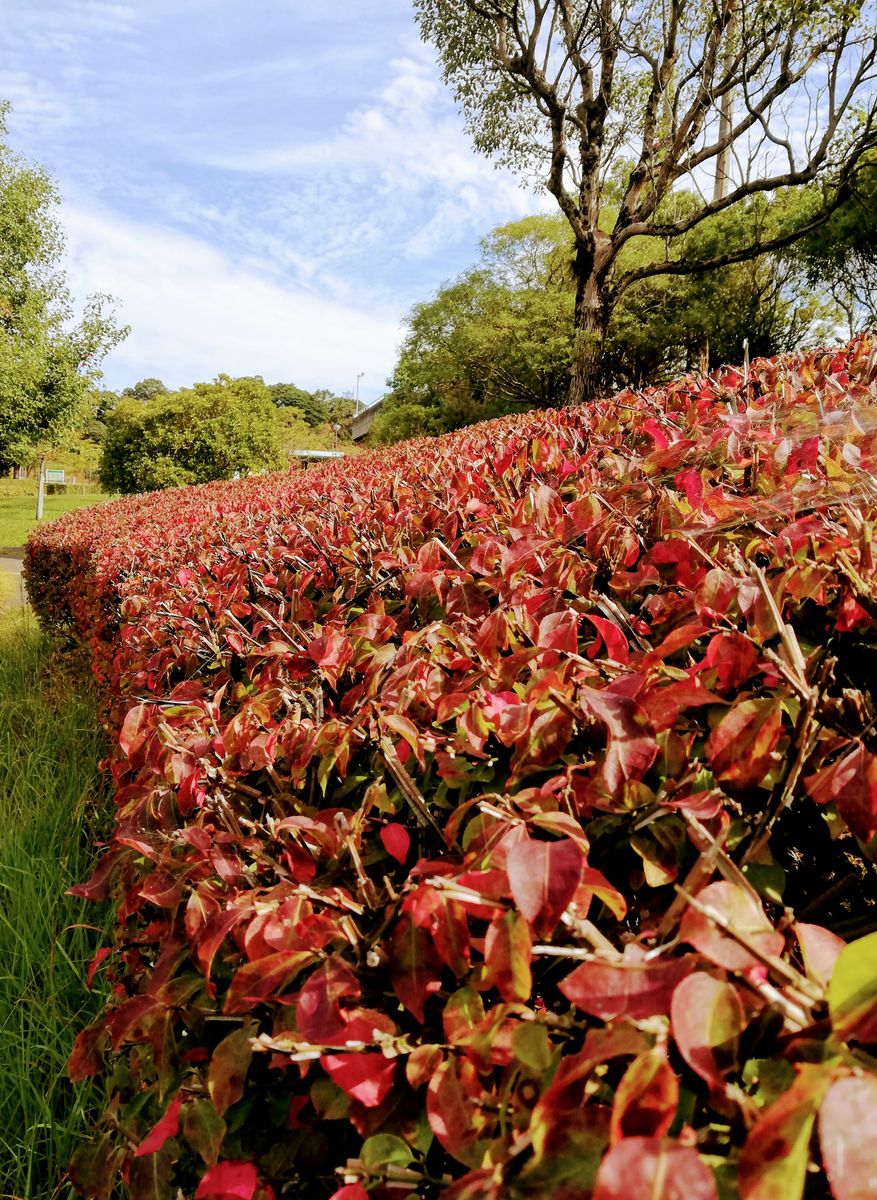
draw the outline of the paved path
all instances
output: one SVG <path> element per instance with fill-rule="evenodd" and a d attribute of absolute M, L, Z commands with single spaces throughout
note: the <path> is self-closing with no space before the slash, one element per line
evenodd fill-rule
<path fill-rule="evenodd" d="M 10 575 L 13 579 L 13 586 L 10 590 L 5 587 L 0 587 L 0 610 L 19 608 L 26 604 L 26 596 L 23 582 L 21 577 L 23 548 L 0 548 L 0 575 Z"/>

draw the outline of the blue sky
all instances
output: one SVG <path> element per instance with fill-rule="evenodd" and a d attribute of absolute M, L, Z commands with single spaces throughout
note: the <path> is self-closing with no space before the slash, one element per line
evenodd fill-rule
<path fill-rule="evenodd" d="M 497 225 L 545 205 L 473 152 L 429 48 L 419 43 L 409 0 L 145 0 L 5 0 L 0 43 L 0 96 L 11 100 L 10 143 L 49 170 L 62 190 L 68 276 L 74 293 L 111 292 L 133 332 L 105 363 L 106 384 L 117 388 L 154 374 L 177 387 L 227 371 L 349 392 L 362 371 L 360 396 L 370 402 L 383 392 L 408 309 L 476 259 L 478 240 Z"/>

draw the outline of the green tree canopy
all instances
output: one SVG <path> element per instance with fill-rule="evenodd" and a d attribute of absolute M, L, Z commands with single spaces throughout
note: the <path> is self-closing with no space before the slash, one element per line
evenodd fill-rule
<path fill-rule="evenodd" d="M 506 412 L 560 405 L 566 401 L 575 349 L 573 239 L 562 216 L 541 215 L 498 227 L 483 243 L 480 263 L 412 309 L 390 390 L 372 427 L 372 440 L 389 442 L 428 433 L 438 433 Z M 810 284 L 807 266 L 800 259 L 766 255 L 697 274 L 643 278 L 626 291 L 612 312 L 599 365 L 600 385 L 606 389 L 657 383 L 697 363 L 705 341 L 709 347 L 709 365 L 741 361 L 745 339 L 752 354 L 777 354 L 828 332 L 834 311 Z M 692 262 L 710 254 L 716 244 L 747 236 L 746 225 L 766 221 L 760 197 L 747 206 L 718 215 L 689 233 L 685 250 Z M 632 268 L 647 261 L 655 246 L 648 238 L 625 246 L 622 263 Z"/>
<path fill-rule="evenodd" d="M 235 379 L 220 374 L 213 383 L 200 383 L 177 392 L 161 394 L 143 402 L 126 397 L 105 417 L 106 431 L 99 471 L 100 482 L 107 490 L 131 493 L 226 478 L 283 465 L 277 410 L 265 384 L 253 378 Z"/>
<path fill-rule="evenodd" d="M 77 321 L 60 262 L 63 254 L 63 240 L 57 222 L 58 193 L 46 172 L 25 162 L 5 142 L 8 105 L 0 103 L 0 470 L 27 460 L 56 442 L 79 418 L 84 418 L 102 358 L 128 333 L 112 318 L 110 298 L 98 295 L 90 297 Z"/>
<path fill-rule="evenodd" d="M 877 153 L 872 153 L 864 159 L 848 198 L 837 210 L 824 228 L 802 240 L 789 249 L 788 258 L 796 265 L 803 264 L 812 285 L 826 288 L 844 315 L 850 334 L 869 328 L 877 328 Z"/>
<path fill-rule="evenodd" d="M 122 396 L 135 399 L 139 401 L 148 401 L 160 395 L 168 394 L 169 390 L 160 378 L 149 377 L 139 381 L 132 386 L 124 388 L 121 394 Z"/>

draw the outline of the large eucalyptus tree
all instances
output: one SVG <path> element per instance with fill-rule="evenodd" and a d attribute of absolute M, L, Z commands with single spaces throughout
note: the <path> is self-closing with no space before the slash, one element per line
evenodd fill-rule
<path fill-rule="evenodd" d="M 479 150 L 548 188 L 573 230 L 577 339 L 569 394 L 574 403 L 593 395 L 600 351 L 614 304 L 633 282 L 656 275 L 701 272 L 781 248 L 819 227 L 855 187 L 861 156 L 877 142 L 877 9 L 872 0 L 513 0 L 413 0 L 422 37 L 435 45 Z M 718 245 L 706 259 L 686 254 L 686 234 L 716 215 L 741 204 L 755 206 L 759 219 L 733 224 L 750 235 Z M 658 239 L 659 254 L 623 256 L 621 250 L 636 238 Z M 807 203 L 785 204 L 788 189 L 806 188 Z"/>

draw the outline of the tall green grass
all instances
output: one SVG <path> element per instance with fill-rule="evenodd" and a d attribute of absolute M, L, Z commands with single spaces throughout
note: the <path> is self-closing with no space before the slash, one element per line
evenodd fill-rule
<path fill-rule="evenodd" d="M 64 1200 L 73 1193 L 65 1179 L 66 1164 L 91 1115 L 88 1084 L 73 1088 L 63 1072 L 75 1031 L 97 1011 L 101 997 L 87 992 L 84 972 L 103 933 L 95 923 L 109 923 L 103 908 L 64 896 L 66 888 L 90 874 L 94 859 L 92 844 L 106 820 L 107 801 L 95 766 L 105 749 L 93 696 L 53 659 L 49 644 L 26 611 L 0 616 L 0 1197 L 21 1200 Z"/>

